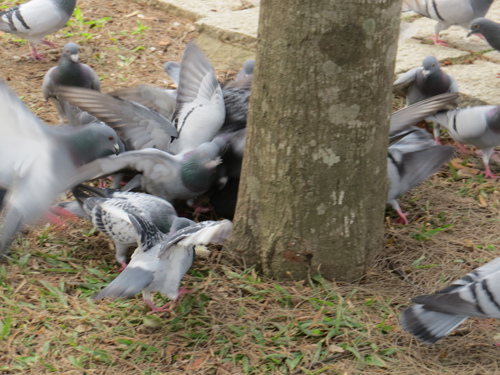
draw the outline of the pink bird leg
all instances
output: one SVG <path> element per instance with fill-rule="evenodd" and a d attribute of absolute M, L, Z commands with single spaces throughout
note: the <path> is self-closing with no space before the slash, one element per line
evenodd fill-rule
<path fill-rule="evenodd" d="M 120 268 L 119 272 L 121 272 L 127 267 L 127 263 L 125 261 L 121 261 L 120 264 L 121 264 L 121 268 Z"/>
<path fill-rule="evenodd" d="M 164 305 L 159 307 L 155 306 L 151 299 L 144 299 L 145 303 L 151 308 L 151 311 L 147 314 L 150 315 L 159 312 L 167 312 L 172 310 L 169 307 L 172 303 L 177 301 L 178 300 L 180 296 L 191 293 L 195 291 L 195 289 L 187 289 L 187 282 L 178 292 L 177 298 L 175 300 L 171 301 Z"/>
<path fill-rule="evenodd" d="M 445 42 L 446 41 L 441 40 L 438 38 L 438 34 L 434 34 L 436 35 L 432 38 L 431 39 L 434 43 L 436 45 L 447 46 L 447 47 L 450 45 Z"/>
<path fill-rule="evenodd" d="M 27 55 L 29 55 L 33 56 L 33 58 L 36 62 L 37 58 L 39 60 L 48 60 L 42 55 L 38 54 L 38 53 L 35 46 L 33 44 L 32 47 L 32 52 Z"/>
<path fill-rule="evenodd" d="M 399 220 L 398 218 L 395 222 L 398 224 L 408 225 L 408 221 L 406 217 L 409 214 L 407 213 L 403 213 L 401 209 L 398 209 L 397 212 L 399 216 Z"/>
<path fill-rule="evenodd" d="M 499 177 L 493 173 L 492 172 L 489 166 L 490 165 L 486 165 L 486 170 L 484 174 L 485 178 L 489 178 L 496 179 Z"/>

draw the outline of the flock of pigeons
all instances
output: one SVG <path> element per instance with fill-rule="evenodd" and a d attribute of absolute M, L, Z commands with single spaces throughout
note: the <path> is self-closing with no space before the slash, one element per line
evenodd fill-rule
<path fill-rule="evenodd" d="M 153 312 L 168 310 L 168 305 L 157 307 L 152 301 L 151 292 L 159 291 L 174 301 L 181 295 L 190 292 L 185 287 L 179 290 L 180 281 L 192 264 L 200 245 L 223 242 L 230 235 L 235 207 L 245 140 L 246 122 L 254 64 L 248 60 L 235 80 L 221 87 L 217 81 L 213 67 L 199 48 L 193 43 L 188 44 L 181 63 L 167 62 L 163 70 L 178 84 L 176 91 L 142 85 L 105 94 L 101 93 L 98 76 L 91 67 L 80 62 L 76 43 L 66 43 L 59 64 L 48 71 L 43 80 L 42 91 L 44 98 L 53 102 L 59 114 L 61 125 L 48 127 L 30 112 L 4 82 L 0 82 L 0 115 L 2 122 L 0 141 L 0 185 L 3 189 L 4 216 L 0 249 L 0 256 L 5 254 L 13 237 L 23 225 L 43 215 L 77 215 L 88 219 L 115 243 L 117 261 L 122 265 L 121 274 L 97 295 L 94 299 L 130 297 L 142 291 L 144 300 Z M 488 165 L 495 146 L 500 145 L 500 106 L 483 106 L 446 110 L 447 106 L 458 101 L 458 84 L 453 78 L 442 71 L 436 58 L 428 55 L 421 66 L 406 72 L 394 82 L 394 91 L 406 97 L 407 107 L 392 114 L 388 155 L 388 175 L 391 183 L 387 202 L 393 206 L 404 223 L 408 221 L 395 199 L 426 179 L 452 157 L 455 148 L 439 143 L 440 126 L 445 127 L 454 140 L 481 149 L 487 177 L 495 178 Z M 412 299 L 416 303 L 402 312 L 402 327 L 426 343 L 432 343 L 443 337 L 469 316 L 500 318 L 500 295 L 492 287 L 500 277 L 500 258 L 477 269 L 441 292 Z M 43 59 L 34 46 L 48 34 L 64 26 L 73 12 L 77 0 L 32 0 L 0 13 L 0 30 L 16 34 L 31 41 L 33 59 Z M 444 44 L 438 37 L 439 32 L 451 25 L 470 26 L 470 33 L 482 34 L 494 47 L 500 44 L 498 25 L 483 18 L 493 0 L 403 0 L 403 7 L 437 20 L 435 44 Z M 202 194 L 209 194 L 212 208 L 225 220 L 196 222 L 178 216 L 172 204 L 175 200 L 191 201 Z M 112 188 L 86 186 L 83 182 L 112 175 Z M 58 194 L 71 189 L 76 200 L 48 207 Z M 424 118 L 435 123 L 435 138 L 415 125 Z M 127 250 L 136 248 L 128 265 Z M 124 180 L 128 181 L 123 189 L 118 189 Z"/>

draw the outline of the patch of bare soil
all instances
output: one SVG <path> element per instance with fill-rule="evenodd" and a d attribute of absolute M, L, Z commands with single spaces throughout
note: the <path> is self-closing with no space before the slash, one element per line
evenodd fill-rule
<path fill-rule="evenodd" d="M 475 268 L 497 257 L 500 237 L 497 182 L 480 178 L 474 173 L 483 168 L 480 159 L 457 154 L 457 160 L 400 200 L 401 207 L 410 213 L 408 227 L 391 224 L 396 215 L 388 210 L 385 249 L 377 256 L 366 278 L 358 284 L 332 284 L 323 290 L 315 283 L 277 283 L 231 265 L 226 253 L 215 251 L 209 260 L 197 261 L 186 281 L 194 284 L 198 292 L 185 298 L 176 311 L 145 319 L 146 310 L 140 297 L 128 301 L 93 303 L 87 298 L 111 281 L 117 268 L 109 242 L 82 219 L 63 228 L 36 227 L 19 239 L 8 263 L 0 266 L 0 373 L 117 374 L 183 374 L 304 373 L 385 374 L 498 373 L 497 321 L 470 319 L 452 335 L 431 346 L 421 344 L 400 329 L 397 321 L 399 313 L 415 296 L 436 291 Z M 104 93 L 141 83 L 165 87 L 171 83 L 161 68 L 169 60 L 180 61 L 185 44 L 198 36 L 191 22 L 171 16 L 162 11 L 126 0 L 115 1 L 79 0 L 82 19 L 72 18 L 71 25 L 48 38 L 61 47 L 70 40 L 81 45 L 81 61 L 91 65 L 101 77 Z M 47 123 L 56 124 L 58 116 L 52 105 L 42 100 L 41 85 L 44 73 L 58 62 L 60 51 L 41 46 L 38 50 L 50 60 L 36 62 L 25 56 L 31 50 L 15 37 L 5 35 L 0 40 L 0 74 L 33 111 Z M 329 338 L 327 322 L 341 317 L 340 306 L 345 307 L 345 314 L 363 323 L 336 327 L 343 333 Z M 362 354 L 366 349 L 382 359 L 373 366 Z M 319 362 L 318 357 L 325 349 L 333 354 L 326 363 Z M 235 72 L 218 72 L 221 80 Z M 356 353 L 345 348 L 364 348 Z M 1 4 L 10 6 L 15 3 L 7 1 Z"/>

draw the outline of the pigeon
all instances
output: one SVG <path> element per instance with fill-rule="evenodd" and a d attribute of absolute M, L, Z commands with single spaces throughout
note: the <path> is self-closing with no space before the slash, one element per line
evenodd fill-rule
<path fill-rule="evenodd" d="M 77 200 L 83 211 L 91 220 L 95 227 L 107 236 L 114 242 L 116 251 L 116 259 L 122 266 L 122 270 L 127 266 L 126 260 L 127 250 L 133 246 L 137 247 L 137 236 L 134 227 L 128 222 L 114 215 L 115 210 L 108 210 L 105 208 L 112 207 L 117 208 L 133 215 L 142 217 L 156 226 L 162 233 L 168 233 L 173 222 L 177 217 L 176 211 L 170 203 L 158 197 L 148 194 L 110 189 L 101 189 L 89 186 L 79 185 L 72 190 L 73 194 Z"/>
<path fill-rule="evenodd" d="M 469 32 L 466 37 L 468 37 L 473 34 L 476 34 L 485 38 L 489 45 L 498 51 L 500 51 L 500 24 L 485 18 L 480 17 L 472 21 L 469 28 Z M 498 73 L 498 78 L 500 78 L 500 73 Z"/>
<path fill-rule="evenodd" d="M 123 141 L 127 150 L 139 150 L 153 147 L 165 151 L 169 150 L 172 139 L 178 138 L 178 133 L 170 120 L 158 113 L 136 102 L 118 98 L 92 90 L 75 87 L 59 86 L 55 89 L 58 100 L 63 100 L 89 113 L 113 128 Z"/>
<path fill-rule="evenodd" d="M 246 137 L 246 127 L 233 133 L 221 135 L 228 137 L 227 145 L 222 156 L 222 162 L 217 168 L 217 179 L 218 183 L 215 183 L 212 189 L 208 194 L 210 197 L 210 204 L 218 216 L 233 220 L 236 205 L 243 157 L 244 146 Z"/>
<path fill-rule="evenodd" d="M 500 106 L 488 105 L 484 106 L 478 106 L 439 112 L 427 118 L 430 121 L 436 122 L 447 129 L 450 136 L 457 142 L 473 146 L 482 151 L 482 157 L 485 167 L 485 177 L 496 179 L 498 176 L 492 173 L 489 164 L 489 160 L 496 146 L 500 145 Z"/>
<path fill-rule="evenodd" d="M 407 226 L 408 222 L 405 212 L 403 213 L 396 199 L 399 196 L 404 194 L 425 180 L 436 171 L 453 156 L 454 151 L 454 147 L 450 146 L 434 145 L 432 138 L 426 131 L 416 127 L 408 131 L 400 140 L 389 146 L 388 153 L 388 174 L 390 183 L 390 187 L 388 193 L 387 203 L 391 205 L 398 214 L 402 222 Z"/>
<path fill-rule="evenodd" d="M 440 69 L 440 65 L 437 59 L 433 56 L 428 56 L 423 60 L 422 67 L 414 68 L 403 74 L 394 82 L 393 87 L 395 93 L 406 98 L 407 106 L 428 98 L 441 94 L 446 93 L 458 92 L 458 86 L 455 79 Z M 434 124 L 434 136 L 437 144 L 440 144 L 439 138 L 440 132 L 440 128 L 438 124 Z"/>
<path fill-rule="evenodd" d="M 138 181 L 138 186 L 142 190 L 171 202 L 176 199 L 190 200 L 206 192 L 212 185 L 216 176 L 216 168 L 220 161 L 220 154 L 224 146 L 215 141 L 205 143 L 190 151 L 185 152 L 179 155 L 173 155 L 160 150 L 151 148 L 135 151 L 127 151 L 118 155 L 99 159 L 80 168 L 76 177 L 68 182 L 69 187 L 74 186 L 82 182 L 105 176 L 124 169 L 132 169 L 142 173 Z"/>
<path fill-rule="evenodd" d="M 420 296 L 412 299 L 415 304 L 405 309 L 401 314 L 400 323 L 403 329 L 427 344 L 432 344 L 444 337 L 469 317 L 488 318 L 500 319 L 500 291 L 498 287 L 500 280 L 500 257 L 474 270 L 461 279 L 454 282 L 448 287 L 434 294 Z"/>
<path fill-rule="evenodd" d="M 402 12 L 409 11 L 413 11 L 426 17 L 438 21 L 435 28 L 435 35 L 432 39 L 435 45 L 449 46 L 444 41 L 439 39 L 439 33 L 453 25 L 457 25 L 462 27 L 468 29 L 471 22 L 476 18 L 485 16 L 494 0 L 403 0 Z"/>
<path fill-rule="evenodd" d="M 144 302 L 151 308 L 151 313 L 169 311 L 170 302 L 160 307 L 155 306 L 152 300 L 151 293 L 157 291 L 166 296 L 172 301 L 176 301 L 180 295 L 188 293 L 187 284 L 179 291 L 179 284 L 182 277 L 192 265 L 195 255 L 195 245 L 203 245 L 211 243 L 222 243 L 229 235 L 232 229 L 232 222 L 228 220 L 218 221 L 204 221 L 199 223 L 183 218 L 177 218 L 173 224 L 169 235 L 163 234 L 151 223 L 139 216 L 128 214 L 128 221 L 135 228 L 140 244 L 139 248 L 135 251 L 129 264 L 118 277 L 91 299 L 98 300 L 105 298 L 130 298 L 142 290 Z"/>
<path fill-rule="evenodd" d="M 60 193 L 66 190 L 67 182 L 75 177 L 77 168 L 97 158 L 117 153 L 119 149 L 115 132 L 108 128 L 98 125 L 93 125 L 66 131 L 58 131 L 47 126 L 30 112 L 4 82 L 0 80 L 0 116 L 2 123 L 0 130 L 0 186 L 8 190 L 0 246 L 0 256 L 5 253 L 13 235 L 20 229 L 23 223 L 30 223 L 45 212 L 52 200 Z"/>
<path fill-rule="evenodd" d="M 37 59 L 46 60 L 43 56 L 37 53 L 36 44 L 41 43 L 48 45 L 52 48 L 57 48 L 54 44 L 42 39 L 47 35 L 55 32 L 63 27 L 70 18 L 74 10 L 76 4 L 76 0 L 31 0 L 2 12 L 0 12 L 0 30 L 29 40 L 32 50 L 31 54 L 36 61 Z"/>
<path fill-rule="evenodd" d="M 428 56 L 424 58 L 421 67 L 416 67 L 401 75 L 393 84 L 394 91 L 401 96 L 406 96 L 407 106 L 428 98 L 445 93 L 458 92 L 458 86 L 456 80 L 450 75 L 441 70 L 438 60 L 433 56 Z"/>
<path fill-rule="evenodd" d="M 246 77 L 252 76 L 253 74 L 255 64 L 255 60 L 247 60 L 243 65 L 243 67 L 238 73 L 235 79 L 235 81 L 237 81 Z"/>
<path fill-rule="evenodd" d="M 57 100 L 54 90 L 54 86 L 76 86 L 100 91 L 101 87 L 98 75 L 90 66 L 79 62 L 78 45 L 70 41 L 64 46 L 61 58 L 58 65 L 51 68 L 44 76 L 42 86 L 42 92 L 45 100 L 52 100 L 59 114 L 61 123 L 64 123 L 65 114 Z"/>
<path fill-rule="evenodd" d="M 232 81 L 225 86 L 223 90 L 223 94 L 225 106 L 225 115 L 224 122 L 220 130 L 221 133 L 233 132 L 242 129 L 246 126 L 248 110 L 251 91 L 252 75 L 240 79 Z"/>
<path fill-rule="evenodd" d="M 179 134 L 178 138 L 172 141 L 169 152 L 176 154 L 193 149 L 205 142 L 211 141 L 221 128 L 225 118 L 225 108 L 222 90 L 216 78 L 214 69 L 201 49 L 191 42 L 187 44 L 181 64 L 176 103 L 177 103 L 173 122 Z"/>
<path fill-rule="evenodd" d="M 413 125 L 456 101 L 459 94 L 455 92 L 438 95 L 415 103 L 392 114 L 390 126 L 390 145 L 388 151 L 388 174 L 390 185 L 387 202 L 396 210 L 403 224 L 408 224 L 406 216 L 402 211 L 396 198 L 405 193 L 425 180 L 453 156 L 453 147 L 449 146 L 433 145 L 432 139 L 428 133 L 421 129 L 414 127 Z"/>
<path fill-rule="evenodd" d="M 471 22 L 467 36 L 468 37 L 473 34 L 479 34 L 483 36 L 490 45 L 493 48 L 500 51 L 500 24 L 485 18 L 481 17 L 475 19 Z"/>

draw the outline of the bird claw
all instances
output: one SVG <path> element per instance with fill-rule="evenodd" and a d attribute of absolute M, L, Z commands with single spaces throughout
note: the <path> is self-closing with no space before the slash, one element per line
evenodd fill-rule
<path fill-rule="evenodd" d="M 173 302 L 168 302 L 168 303 L 162 306 L 158 307 L 153 305 L 154 304 L 149 305 L 148 303 L 148 305 L 151 309 L 151 311 L 146 315 L 151 315 L 160 312 L 169 312 L 173 311 L 169 308 L 167 307 Z"/>
<path fill-rule="evenodd" d="M 445 41 L 439 39 L 438 36 L 439 35 L 435 35 L 431 40 L 433 41 L 434 45 L 439 45 L 449 47 L 449 43 L 448 45 Z"/>
<path fill-rule="evenodd" d="M 127 266 L 127 263 L 125 261 L 121 261 L 123 262 L 119 262 L 121 263 L 121 267 L 119 271 L 120 272 L 124 271 Z"/>
<path fill-rule="evenodd" d="M 484 177 L 486 178 L 497 179 L 498 177 L 499 176 L 491 172 L 491 170 L 489 170 L 489 167 L 484 173 Z"/>
<path fill-rule="evenodd" d="M 38 60 L 42 60 L 47 61 L 47 60 L 44 56 L 39 54 L 35 51 L 32 52 L 27 55 L 32 56 L 35 61 Z"/>
<path fill-rule="evenodd" d="M 404 225 L 408 225 L 409 222 L 408 221 L 406 217 L 408 214 L 409 213 L 404 213 L 400 210 L 397 211 L 399 218 L 395 220 L 395 223 L 398 224 Z"/>

